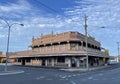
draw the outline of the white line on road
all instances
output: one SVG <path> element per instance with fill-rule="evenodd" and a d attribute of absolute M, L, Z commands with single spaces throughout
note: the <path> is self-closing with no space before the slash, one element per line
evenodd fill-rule
<path fill-rule="evenodd" d="M 71 80 L 70 82 L 73 84 L 77 84 L 75 82 Z"/>
<path fill-rule="evenodd" d="M 90 80 L 94 78 L 92 77 L 88 77 L 89 80 L 90 78 Z"/>
<path fill-rule="evenodd" d="M 41 77 L 36 77 L 37 80 L 44 79 L 46 77 L 44 76 L 39 76 Z"/>

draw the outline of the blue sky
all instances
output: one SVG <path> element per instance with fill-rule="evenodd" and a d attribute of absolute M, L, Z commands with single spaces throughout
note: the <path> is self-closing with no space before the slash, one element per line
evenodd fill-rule
<path fill-rule="evenodd" d="M 18 25 L 14 25 L 11 27 L 10 46 L 9 51 L 11 52 L 25 50 L 30 49 L 27 47 L 31 44 L 31 40 L 33 36 L 38 37 L 42 34 L 41 33 L 45 34 L 49 34 L 53 30 L 54 33 L 60 33 L 68 31 L 77 31 L 84 34 L 84 15 L 86 14 L 88 17 L 88 22 L 87 20 L 88 26 L 88 34 L 94 37 L 99 41 L 101 42 L 102 46 L 110 51 L 110 55 L 117 55 L 117 43 L 115 43 L 120 41 L 120 0 L 0 0 L 0 17 L 4 18 L 5 19 L 10 23 L 8 24 L 17 23 L 22 23 L 26 26 L 22 27 Z M 3 20 L 0 20 L 0 51 L 6 52 L 7 36 L 8 28 L 6 24 Z M 105 25 L 105 28 L 100 28 Z"/>

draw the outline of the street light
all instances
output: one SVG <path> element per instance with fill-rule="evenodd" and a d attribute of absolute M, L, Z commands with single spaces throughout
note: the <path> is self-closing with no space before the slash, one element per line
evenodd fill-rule
<path fill-rule="evenodd" d="M 8 58 L 9 46 L 10 33 L 10 30 L 13 25 L 17 24 L 21 26 L 24 26 L 24 24 L 15 23 L 9 24 L 8 21 L 0 17 L 1 21 L 2 20 L 7 24 L 8 28 L 8 32 L 7 45 L 6 58 L 5 71 L 7 71 Z"/>

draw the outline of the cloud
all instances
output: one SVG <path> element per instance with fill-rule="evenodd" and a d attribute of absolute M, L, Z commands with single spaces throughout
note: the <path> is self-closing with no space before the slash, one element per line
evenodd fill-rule
<path fill-rule="evenodd" d="M 116 46 L 116 42 L 119 41 L 120 37 L 119 38 L 120 34 L 120 8 L 119 10 L 120 6 L 120 0 L 91 0 L 78 0 L 76 1 L 77 5 L 72 8 L 69 8 L 65 9 L 65 14 L 71 17 L 72 18 L 76 17 L 78 18 L 74 20 L 79 22 L 79 24 L 83 24 L 84 26 L 84 15 L 86 14 L 88 17 L 87 23 L 88 25 L 88 33 L 101 41 L 103 46 L 106 48 L 110 49 L 111 53 L 114 55 L 116 55 L 117 52 L 113 51 L 116 50 L 116 47 L 113 46 Z M 105 29 L 102 29 L 99 27 L 104 26 L 105 26 Z M 82 27 L 82 25 L 77 26 L 80 27 Z"/>
<path fill-rule="evenodd" d="M 0 8 L 1 14 L 0 12 L 0 17 L 3 17 L 7 19 L 11 19 L 9 20 L 14 19 L 14 20 L 17 19 L 24 18 L 26 14 L 27 15 L 31 15 L 35 12 L 31 12 L 33 9 L 32 5 L 28 2 L 26 1 L 28 0 L 17 0 L 17 1 L 13 3 L 14 2 L 9 2 L 6 4 L 0 4 Z"/>
<path fill-rule="evenodd" d="M 51 33 L 51 31 L 58 33 L 69 31 L 77 31 L 84 34 L 84 15 L 85 13 L 88 17 L 87 23 L 88 25 L 88 33 L 97 39 L 100 40 L 103 46 L 104 47 L 110 49 L 110 51 L 116 50 L 114 49 L 117 47 L 110 47 L 109 45 L 117 46 L 115 44 L 118 39 L 120 39 L 119 34 L 120 36 L 120 8 L 120 0 L 115 0 L 117 1 L 111 0 L 76 0 L 76 4 L 74 7 L 68 8 L 64 8 L 64 13 L 65 13 L 67 17 L 63 16 L 56 16 L 48 13 L 44 13 L 41 8 L 35 8 L 32 3 L 30 3 L 26 0 L 18 0 L 17 2 L 13 3 L 9 3 L 5 5 L 0 5 L 0 9 L 1 11 L 0 16 L 3 17 L 7 18 L 7 19 L 10 24 L 15 23 L 22 23 L 26 26 L 22 27 L 18 25 L 16 25 L 12 26 L 11 31 L 11 47 L 12 45 L 15 49 L 13 50 L 17 50 L 17 48 L 21 48 L 18 50 L 22 49 L 21 45 L 24 46 L 23 49 L 27 48 L 28 45 L 26 44 L 31 44 L 31 40 L 32 36 L 38 37 L 42 34 L 40 33 L 46 34 Z M 0 37 L 5 39 L 7 36 L 6 30 L 7 31 L 6 25 L 7 24 L 3 23 L 0 26 L 0 30 L 2 30 L 2 32 L 0 32 Z M 105 29 L 101 29 L 100 27 L 105 25 Z M 115 55 L 115 52 L 112 53 Z M 0 42 L 1 44 L 3 43 L 1 42 Z M 19 47 L 14 47 L 17 46 Z M 9 13 L 9 17 L 8 15 Z"/>
<path fill-rule="evenodd" d="M 28 3 L 24 0 L 18 0 L 18 2 L 16 3 L 10 3 L 6 5 L 0 5 L 0 10 L 3 12 L 18 12 L 26 10 L 30 10 L 31 8 L 30 4 Z"/>
<path fill-rule="evenodd" d="M 1 35 L 0 33 L 0 38 L 6 37 L 4 36 L 6 35 Z"/>

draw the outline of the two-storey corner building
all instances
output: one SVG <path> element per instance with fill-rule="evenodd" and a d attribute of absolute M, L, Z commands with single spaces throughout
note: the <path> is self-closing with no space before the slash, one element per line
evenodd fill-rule
<path fill-rule="evenodd" d="M 85 35 L 81 34 L 77 32 L 64 32 L 66 33 L 56 34 L 54 36 L 53 32 L 52 34 L 44 35 L 39 38 L 32 38 L 32 44 L 31 46 L 32 50 L 23 51 L 17 52 L 17 55 L 15 56 L 10 56 L 10 58 L 15 58 L 15 64 L 24 65 L 37 66 L 54 67 L 68 68 L 73 67 L 78 67 L 83 68 L 81 67 L 86 67 L 86 48 Z M 107 61 L 109 57 L 110 56 L 106 55 L 102 50 L 101 52 L 101 46 L 100 42 L 96 41 L 93 37 L 88 37 L 88 54 L 89 66 L 101 66 L 108 62 Z"/>

